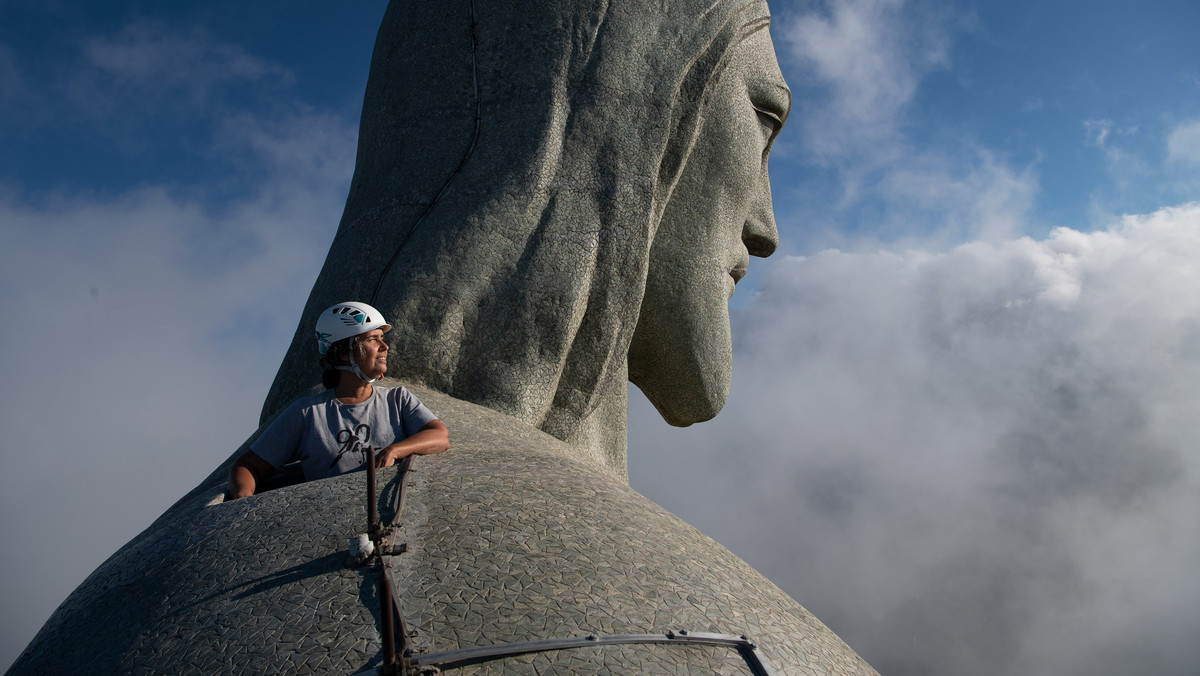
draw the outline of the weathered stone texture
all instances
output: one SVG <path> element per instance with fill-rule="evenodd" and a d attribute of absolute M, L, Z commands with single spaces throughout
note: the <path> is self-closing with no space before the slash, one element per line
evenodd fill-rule
<path fill-rule="evenodd" d="M 491 410 L 414 388 L 453 430 L 454 449 L 448 454 L 418 459 L 410 473 L 399 539 L 409 550 L 391 559 L 416 649 L 432 652 L 505 642 L 617 633 L 660 633 L 681 629 L 751 636 L 774 667 L 782 674 L 874 674 L 868 665 L 810 614 L 728 551 L 636 493 L 601 468 L 579 464 L 562 442 Z M 224 466 L 95 572 L 62 605 L 12 668 L 13 674 L 74 672 L 160 674 L 257 673 L 348 673 L 379 666 L 381 656 L 378 597 L 371 569 L 345 567 L 348 538 L 365 529 L 365 474 L 361 472 L 271 491 L 251 498 L 221 504 Z M 612 673 L 617 674 L 746 673 L 744 663 L 733 649 L 642 645 L 576 649 L 516 657 L 450 670 L 466 674 Z M 381 511 L 387 516 L 396 471 L 381 472 Z"/>

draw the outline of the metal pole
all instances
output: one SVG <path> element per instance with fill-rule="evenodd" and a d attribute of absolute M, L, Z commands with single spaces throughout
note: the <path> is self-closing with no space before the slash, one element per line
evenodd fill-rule
<path fill-rule="evenodd" d="M 376 455 L 373 448 L 368 447 L 367 472 L 367 496 L 368 534 L 375 548 L 379 563 L 379 573 L 377 581 L 377 590 L 380 604 L 381 628 L 384 657 L 381 673 L 390 676 L 395 673 L 396 660 L 392 600 L 388 587 L 386 573 L 387 563 L 380 548 L 384 546 L 380 532 L 377 505 L 377 489 L 375 465 Z"/>
<path fill-rule="evenodd" d="M 376 460 L 375 453 L 373 448 L 368 447 L 367 473 L 368 491 L 367 501 L 368 527 L 367 531 L 372 540 L 375 540 L 378 535 L 377 530 L 378 522 L 376 480 L 375 464 Z M 375 543 L 377 547 L 379 543 Z"/>
<path fill-rule="evenodd" d="M 379 563 L 380 567 L 378 585 L 378 589 L 380 604 L 382 638 L 384 658 L 381 673 L 388 676 L 395 674 L 396 656 L 395 634 L 392 601 L 392 592 L 388 583 L 387 570 L 388 565 L 381 555 Z"/>

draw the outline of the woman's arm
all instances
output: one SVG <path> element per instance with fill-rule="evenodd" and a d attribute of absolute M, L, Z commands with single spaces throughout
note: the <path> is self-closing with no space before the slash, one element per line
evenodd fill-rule
<path fill-rule="evenodd" d="M 441 453 L 449 449 L 448 428 L 439 420 L 433 420 L 421 427 L 419 431 L 406 439 L 392 444 L 381 450 L 376 457 L 376 467 L 387 467 L 408 456 L 414 454 L 424 455 Z"/>
<path fill-rule="evenodd" d="M 229 473 L 228 490 L 230 500 L 249 496 L 254 494 L 257 483 L 274 472 L 275 468 L 251 450 L 249 450 L 236 460 Z"/>

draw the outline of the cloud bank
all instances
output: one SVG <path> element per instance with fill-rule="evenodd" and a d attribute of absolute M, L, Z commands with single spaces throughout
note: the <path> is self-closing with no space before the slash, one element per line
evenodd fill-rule
<path fill-rule="evenodd" d="M 150 175 L 137 187 L 105 193 L 83 190 L 34 191 L 0 182 L 0 308 L 6 319 L 0 367 L 9 389 L 0 412 L 6 470 L 0 480 L 1 540 L 11 545 L 0 550 L 0 608 L 0 666 L 11 663 L 51 612 L 86 575 L 216 467 L 256 428 L 259 410 L 339 220 L 354 160 L 355 123 L 281 96 L 269 111 L 229 105 L 206 113 L 196 143 L 172 147 L 181 165 L 208 163 L 223 178 L 204 185 Z M 276 77 L 283 72 L 228 45 L 137 23 L 114 36 L 87 39 L 81 49 L 97 68 L 88 87 L 119 95 L 86 98 L 101 103 L 87 113 L 97 119 L 114 114 L 108 105 L 124 96 L 142 99 L 136 115 L 158 120 L 178 117 L 174 94 L 194 102 L 217 94 L 227 83 Z M 16 69 L 5 70 L 5 52 L 0 49 L 0 81 L 17 81 Z"/>
<path fill-rule="evenodd" d="M 679 431 L 665 427 L 638 397 L 631 416 L 631 474 L 635 486 L 735 550 L 815 613 L 885 674 L 1185 674 L 1194 672 L 1200 592 L 1200 466 L 1200 293 L 1200 203 L 1125 218 L 1104 232 L 1054 231 L 1048 238 L 969 243 L 944 252 L 914 250 L 851 254 L 834 251 L 780 260 L 765 275 L 757 297 L 735 316 L 735 384 L 729 404 L 714 422 Z"/>

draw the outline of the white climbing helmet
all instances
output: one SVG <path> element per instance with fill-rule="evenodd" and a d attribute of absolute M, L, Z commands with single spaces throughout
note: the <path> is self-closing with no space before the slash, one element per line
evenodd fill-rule
<path fill-rule="evenodd" d="M 321 313 L 316 323 L 316 335 L 319 353 L 324 355 L 332 343 L 377 329 L 382 329 L 385 333 L 391 329 L 390 325 L 386 324 L 381 313 L 370 305 L 358 302 L 342 302 L 334 305 Z"/>

